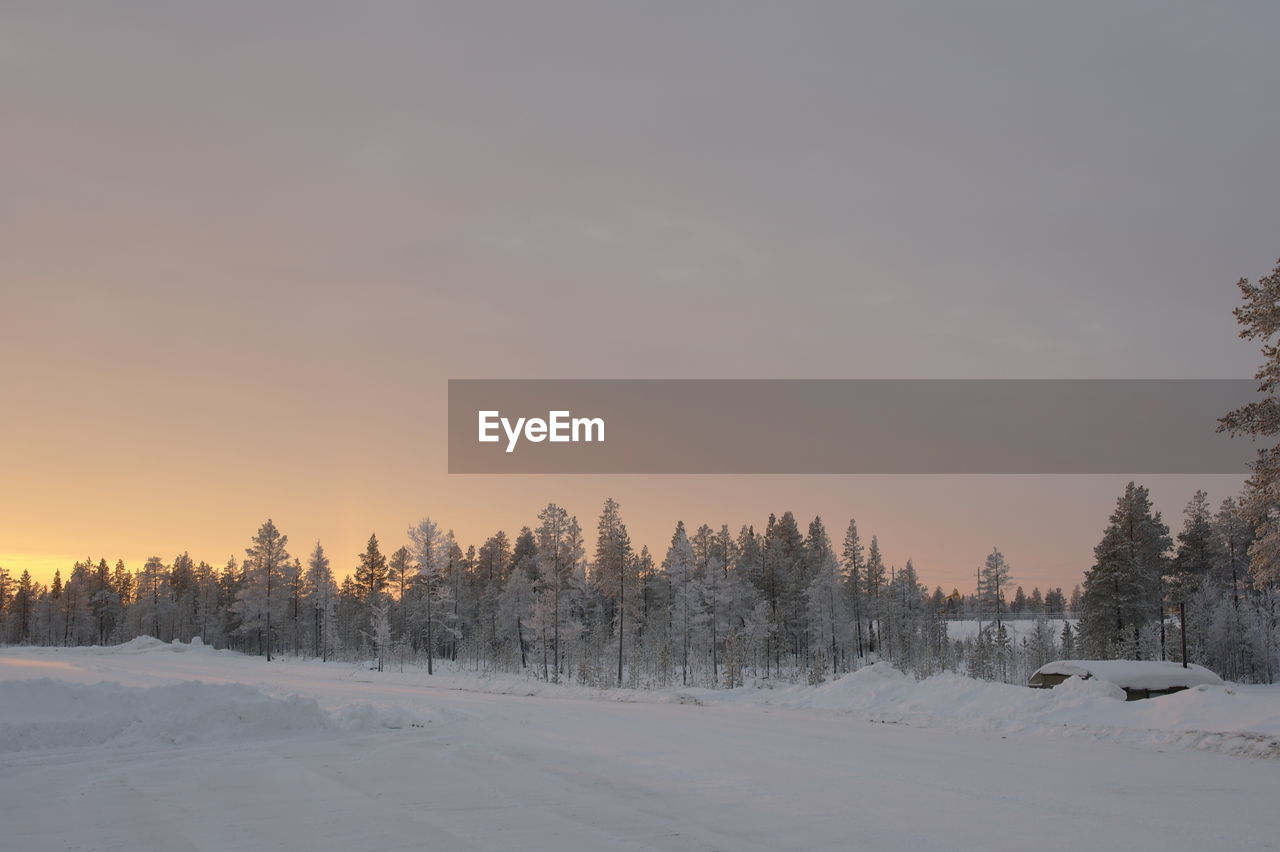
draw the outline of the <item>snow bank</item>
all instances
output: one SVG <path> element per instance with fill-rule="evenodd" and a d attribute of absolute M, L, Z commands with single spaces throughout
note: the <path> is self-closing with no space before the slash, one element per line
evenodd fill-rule
<path fill-rule="evenodd" d="M 659 690 L 608 689 L 545 683 L 531 673 L 482 673 L 441 663 L 432 677 L 416 666 L 376 673 L 367 665 L 282 658 L 275 661 L 197 646 L 174 646 L 146 638 L 112 649 L 7 649 L 0 653 L 0 751 L 123 743 L 131 738 L 152 743 L 233 741 L 327 729 L 376 730 L 458 722 L 434 697 L 446 690 L 596 701 L 703 705 L 709 711 L 772 712 L 783 709 L 850 717 L 875 722 L 1038 739 L 1085 738 L 1147 748 L 1203 750 L 1240 755 L 1280 757 L 1280 686 L 1202 685 L 1159 698 L 1126 702 L 1112 684 L 1098 678 L 1070 678 L 1052 690 L 979 681 L 948 672 L 920 681 L 881 662 L 815 687 L 762 679 L 733 690 L 677 687 Z M 56 677 L 37 683 L 7 678 Z"/>
<path fill-rule="evenodd" d="M 77 684 L 47 679 L 5 681 L 0 692 L 0 754 L 40 749 L 201 744 L 267 739 L 337 728 L 399 727 L 410 722 L 401 718 L 390 718 L 366 704 L 350 705 L 331 714 L 323 711 L 315 699 L 298 697 L 272 698 L 251 685 L 190 682 L 145 688 L 126 687 L 113 683 Z"/>
<path fill-rule="evenodd" d="M 126 654 L 147 653 L 159 651 L 181 653 L 192 651 L 212 651 L 213 649 L 205 645 L 200 637 L 193 637 L 190 643 L 184 643 L 176 639 L 168 643 L 147 635 L 141 635 L 129 641 L 118 645 L 108 646 L 94 646 L 101 652 Z"/>
<path fill-rule="evenodd" d="M 1109 681 L 1071 677 L 1051 690 L 977 680 L 949 672 L 919 681 L 883 661 L 816 687 L 760 679 L 730 691 L 695 687 L 656 690 L 604 689 L 568 684 L 552 684 L 529 676 L 452 670 L 445 666 L 432 677 L 417 671 L 375 673 L 357 670 L 347 676 L 362 683 L 395 683 L 417 687 L 536 697 L 646 703 L 670 703 L 761 710 L 785 709 L 851 716 L 869 721 L 950 730 L 1059 739 L 1077 737 L 1149 748 L 1190 749 L 1259 757 L 1280 757 L 1280 688 L 1203 685 L 1166 696 L 1128 703 L 1123 690 Z"/>
<path fill-rule="evenodd" d="M 1201 685 L 1179 693 L 1127 703 L 1122 689 L 1105 681 L 1072 677 L 1054 689 L 1039 689 L 982 681 L 948 673 L 918 681 L 885 663 L 878 663 L 817 687 L 791 686 L 776 689 L 742 688 L 731 691 L 685 690 L 703 704 L 728 703 L 817 710 L 857 716 L 872 721 L 957 730 L 1028 734 L 1040 737 L 1079 737 L 1156 748 L 1185 748 L 1259 757 L 1280 757 L 1280 691 L 1246 692 L 1222 685 Z"/>

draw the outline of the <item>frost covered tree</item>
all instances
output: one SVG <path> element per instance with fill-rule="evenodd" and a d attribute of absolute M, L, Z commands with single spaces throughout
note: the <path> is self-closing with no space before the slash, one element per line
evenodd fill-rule
<path fill-rule="evenodd" d="M 304 585 L 304 595 L 310 616 L 313 655 L 327 661 L 333 644 L 334 616 L 337 588 L 332 574 L 330 562 L 318 540 L 308 559 Z"/>
<path fill-rule="evenodd" d="M 845 599 L 853 621 L 853 640 L 855 659 L 862 659 L 864 652 L 863 619 L 866 595 L 864 586 L 865 564 L 864 551 L 855 520 L 851 518 L 844 537 L 842 549 L 845 592 Z"/>
<path fill-rule="evenodd" d="M 1273 341 L 1280 330 L 1280 260 L 1270 274 L 1253 283 L 1242 277 L 1237 284 L 1243 303 L 1233 310 L 1240 327 L 1239 336 L 1244 339 L 1260 341 L 1264 360 L 1255 375 L 1262 398 L 1230 412 L 1219 420 L 1219 431 L 1256 438 L 1273 438 L 1280 433 L 1280 346 Z M 1255 576 L 1266 583 L 1280 582 L 1280 560 L 1274 558 L 1280 551 L 1280 445 L 1261 449 L 1252 465 L 1253 473 L 1247 484 L 1246 508 L 1258 533 L 1251 554 Z"/>
<path fill-rule="evenodd" d="M 689 685 L 690 655 L 695 633 L 702 621 L 702 585 L 696 576 L 695 555 L 682 520 L 677 526 L 663 564 L 671 588 L 672 618 L 675 632 L 679 639 L 682 685 Z"/>
<path fill-rule="evenodd" d="M 60 603 L 60 619 L 62 623 L 62 645 L 80 645 L 89 642 L 93 634 L 93 621 L 90 605 L 92 560 L 87 558 L 84 562 L 76 562 L 64 587 Z"/>
<path fill-rule="evenodd" d="M 832 674 L 836 674 L 839 664 L 839 649 L 845 642 L 848 624 L 845 595 L 846 591 L 839 565 L 820 519 L 816 517 L 810 528 L 806 544 L 807 556 L 811 566 L 809 586 L 806 591 L 807 617 L 811 653 L 830 663 Z"/>
<path fill-rule="evenodd" d="M 121 618 L 122 612 L 119 595 L 113 583 L 111 571 L 105 558 L 99 560 L 94 572 L 93 583 L 93 592 L 90 600 L 90 604 L 96 628 L 96 644 L 103 645 L 107 644 Z M 3 621 L 0 615 L 0 637 L 3 636 Z M 0 591 L 0 604 L 5 596 Z M 0 584 L 4 578 L 0 575 Z"/>
<path fill-rule="evenodd" d="M 1269 682 L 1274 680 L 1280 664 L 1280 444 L 1259 449 L 1246 487 L 1242 508 L 1253 529 L 1253 539 L 1248 547 L 1249 565 L 1252 581 L 1249 596 L 1262 642 L 1261 658 L 1257 667 L 1261 677 Z M 1280 260 L 1270 274 L 1252 283 L 1242 277 L 1237 284 L 1243 302 L 1234 311 L 1242 338 L 1260 342 L 1263 362 L 1255 374 L 1262 397 L 1227 414 L 1219 421 L 1219 430 L 1236 435 L 1273 439 L 1280 434 L 1280 346 L 1275 341 L 1280 329 Z M 1232 605 L 1239 609 L 1238 594 Z"/>
<path fill-rule="evenodd" d="M 452 545 L 441 532 L 437 524 L 428 517 L 408 529 L 410 549 L 417 567 L 417 574 L 414 585 L 415 603 L 420 601 L 424 622 L 428 674 L 434 674 L 433 660 L 435 653 L 436 625 L 434 600 L 437 596 L 443 564 L 448 560 L 448 548 Z"/>
<path fill-rule="evenodd" d="M 535 618 L 543 645 L 544 677 L 558 683 L 563 672 L 565 642 L 577 633 L 581 623 L 569 619 L 569 606 L 576 590 L 577 571 L 584 553 L 581 529 L 575 517 L 571 517 L 566 510 L 551 502 L 538 514 L 539 524 L 536 530 L 538 581 L 536 585 Z M 549 668 L 546 659 L 548 649 L 551 655 Z"/>
<path fill-rule="evenodd" d="M 269 518 L 258 530 L 246 551 L 243 585 L 237 593 L 233 609 L 239 618 L 239 633 L 256 638 L 257 649 L 271 661 L 274 641 L 274 625 L 278 624 L 283 598 L 280 592 L 280 581 L 284 567 L 291 560 L 287 548 L 288 538 L 277 529 Z"/>
<path fill-rule="evenodd" d="M 170 581 L 170 569 L 159 556 L 150 557 L 135 577 L 136 597 L 130 609 L 130 618 L 140 631 L 165 641 L 174 638 L 171 627 L 175 608 Z"/>
<path fill-rule="evenodd" d="M 636 578 L 636 563 L 627 529 L 622 520 L 619 504 L 611 497 L 606 499 L 598 522 L 593 577 L 596 590 L 607 604 L 605 619 L 610 622 L 617 640 L 617 686 L 623 686 L 624 648 L 627 631 L 635 622 Z M 628 588 L 633 596 L 630 603 L 627 599 Z"/>
<path fill-rule="evenodd" d="M 498 616 L 502 592 L 511 570 L 512 560 L 511 545 L 506 533 L 500 530 L 485 541 L 476 553 L 475 570 L 481 589 L 477 603 L 477 629 L 484 637 L 483 650 L 486 655 L 497 656 L 502 645 L 498 625 Z"/>
<path fill-rule="evenodd" d="M 383 596 L 370 610 L 370 627 L 369 638 L 375 652 L 377 669 L 380 672 L 384 671 L 385 663 L 391 651 L 392 643 L 392 636 L 390 612 L 391 602 Z"/>
<path fill-rule="evenodd" d="M 988 555 L 979 573 L 979 583 L 977 592 L 980 605 L 985 612 L 989 613 L 998 626 L 1002 624 L 1002 616 L 1004 592 L 1011 581 L 1011 570 L 1001 551 L 993 547 L 992 553 Z"/>
<path fill-rule="evenodd" d="M 865 583 L 866 589 L 865 598 L 868 615 L 868 652 L 880 653 L 881 636 L 883 632 L 881 591 L 885 582 L 886 572 L 877 537 L 873 535 L 869 546 L 865 571 Z"/>

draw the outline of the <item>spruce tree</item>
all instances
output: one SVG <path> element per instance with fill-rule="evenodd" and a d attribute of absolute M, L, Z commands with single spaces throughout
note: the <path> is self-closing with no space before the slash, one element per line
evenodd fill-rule
<path fill-rule="evenodd" d="M 1209 574 L 1213 561 L 1213 534 L 1210 509 L 1206 492 L 1197 490 L 1185 509 L 1183 530 L 1177 535 L 1177 549 L 1170 566 L 1170 572 L 1166 579 L 1166 599 L 1172 603 L 1186 603 L 1194 597 L 1205 577 Z"/>
<path fill-rule="evenodd" d="M 1003 623 L 1005 590 L 1011 581 L 1011 569 L 1002 553 L 994 546 L 992 553 L 988 555 L 979 575 L 978 597 L 981 604 L 999 626 Z"/>
<path fill-rule="evenodd" d="M 627 529 L 621 517 L 619 504 L 610 496 L 605 502 L 599 519 L 593 576 L 598 592 L 609 605 L 608 613 L 618 644 L 616 681 L 620 688 L 623 684 L 625 632 L 628 628 L 628 607 L 634 610 L 635 588 L 635 559 Z M 628 604 L 627 593 L 630 588 L 633 602 Z"/>
<path fill-rule="evenodd" d="M 1161 577 L 1165 574 L 1171 542 L 1168 530 L 1159 513 L 1152 510 L 1148 489 L 1130 482 L 1119 499 L 1102 539 L 1095 548 L 1095 562 L 1086 574 L 1080 605 L 1080 639 L 1088 656 L 1115 656 L 1126 649 L 1139 649 L 1142 629 L 1162 614 Z"/>
<path fill-rule="evenodd" d="M 863 584 L 865 565 L 862 546 L 855 519 L 850 519 L 843 541 L 842 560 L 845 588 L 845 597 L 854 622 L 854 650 L 858 660 L 864 656 L 863 620 L 865 591 Z"/>
<path fill-rule="evenodd" d="M 376 535 L 371 535 L 364 552 L 360 554 L 359 561 L 355 574 L 355 581 L 361 589 L 366 605 L 371 608 L 376 605 L 383 591 L 387 588 L 388 580 L 387 560 L 380 550 Z"/>
<path fill-rule="evenodd" d="M 312 628 L 313 655 L 327 661 L 330 652 L 335 602 L 337 591 L 328 559 L 320 542 L 317 541 L 314 549 L 309 557 L 305 582 L 305 595 L 311 614 Z"/>
<path fill-rule="evenodd" d="M 437 594 L 443 564 L 448 558 L 447 548 L 449 544 L 435 522 L 429 518 L 425 518 L 409 529 L 410 551 L 416 563 L 417 571 L 414 588 L 423 603 L 425 614 L 425 640 L 428 674 L 434 674 L 433 662 L 435 651 L 435 618 L 433 599 Z"/>
<path fill-rule="evenodd" d="M 243 584 L 237 593 L 234 609 L 240 618 L 239 630 L 242 634 L 254 636 L 259 650 L 271 661 L 275 628 L 282 598 L 279 589 L 282 570 L 290 558 L 287 548 L 288 538 L 280 532 L 269 518 L 258 530 L 246 551 Z"/>
<path fill-rule="evenodd" d="M 1270 274 L 1253 283 L 1242 277 L 1237 283 L 1243 302 L 1233 312 L 1240 326 L 1239 337 L 1260 342 L 1264 360 L 1255 375 L 1262 398 L 1236 409 L 1219 420 L 1219 431 L 1256 438 L 1273 438 L 1280 433 L 1280 346 L 1273 341 L 1280 330 L 1280 260 Z M 1245 509 L 1256 531 L 1256 536 L 1250 547 L 1250 561 L 1256 582 L 1272 588 L 1280 583 L 1280 445 L 1262 448 L 1252 466 L 1253 473 L 1246 485 Z"/>

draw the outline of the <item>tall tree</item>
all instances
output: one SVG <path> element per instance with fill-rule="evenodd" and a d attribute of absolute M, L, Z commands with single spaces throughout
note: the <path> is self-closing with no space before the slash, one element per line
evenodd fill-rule
<path fill-rule="evenodd" d="M 1148 489 L 1130 482 L 1117 502 L 1101 541 L 1095 548 L 1095 563 L 1086 574 L 1084 588 L 1080 603 L 1081 614 L 1080 640 L 1089 656 L 1141 656 L 1141 630 L 1161 614 L 1160 581 L 1165 572 L 1171 542 L 1168 529 L 1158 512 L 1152 510 Z"/>
<path fill-rule="evenodd" d="M 1253 283 L 1242 277 L 1237 283 L 1243 302 L 1233 312 L 1240 327 L 1239 336 L 1244 339 L 1259 341 L 1264 361 L 1255 374 L 1261 398 L 1234 410 L 1219 420 L 1219 431 L 1254 437 L 1273 438 L 1280 433 L 1280 347 L 1274 340 L 1280 329 L 1280 260 L 1270 274 Z M 1255 527 L 1256 535 L 1249 551 L 1255 582 L 1271 586 L 1280 585 L 1280 445 L 1260 449 L 1252 467 L 1253 472 L 1246 486 L 1245 508 Z"/>
<path fill-rule="evenodd" d="M 627 590 L 631 585 L 634 599 L 634 582 L 635 560 L 629 536 L 621 517 L 620 505 L 610 496 L 605 502 L 599 520 L 594 562 L 594 574 L 599 592 L 611 605 L 614 627 L 618 642 L 617 665 L 617 684 L 620 688 L 623 684 L 624 648 L 627 625 Z"/>
<path fill-rule="evenodd" d="M 371 535 L 365 549 L 360 555 L 355 574 L 356 583 L 360 586 L 367 606 L 371 608 L 376 605 L 382 593 L 386 590 L 388 582 L 387 560 L 381 552 L 376 535 Z"/>
<path fill-rule="evenodd" d="M 439 586 L 443 564 L 448 558 L 447 548 L 452 544 L 446 541 L 437 524 L 429 518 L 425 518 L 409 529 L 410 550 L 417 565 L 418 574 L 415 585 L 425 605 L 426 634 L 425 641 L 427 656 L 428 674 L 433 674 L 433 659 L 435 651 L 434 609 L 431 602 Z"/>
<path fill-rule="evenodd" d="M 256 636 L 259 649 L 270 662 L 274 639 L 273 616 L 277 622 L 282 599 L 279 589 L 281 575 L 290 558 L 287 548 L 288 538 L 279 531 L 269 518 L 258 530 L 246 551 L 247 559 L 244 565 L 244 582 L 236 597 L 235 610 L 240 618 L 239 630 L 243 634 Z"/>
<path fill-rule="evenodd" d="M 1174 603 L 1187 603 L 1198 592 L 1200 585 L 1212 567 L 1214 552 L 1212 518 L 1207 494 L 1202 490 L 1197 490 L 1187 505 L 1184 514 L 1184 526 L 1177 536 L 1177 547 L 1166 582 L 1167 599 Z"/>
<path fill-rule="evenodd" d="M 485 639 L 484 646 L 486 653 L 496 654 L 500 645 L 498 618 L 502 593 L 511 571 L 512 555 L 510 542 L 505 532 L 500 530 L 485 541 L 477 551 L 475 569 L 477 582 L 481 585 L 478 606 L 478 617 Z"/>
<path fill-rule="evenodd" d="M 702 598 L 702 589 L 696 573 L 696 559 L 693 547 L 687 535 L 683 521 L 678 523 L 664 561 L 664 567 L 670 583 L 673 609 L 672 618 L 680 637 L 681 649 L 682 685 L 688 685 L 689 676 L 690 652 L 694 633 L 700 621 Z"/>
<path fill-rule="evenodd" d="M 551 502 L 537 515 L 540 523 L 536 531 L 539 583 L 537 590 L 540 594 L 543 615 L 542 626 L 544 637 L 544 677 L 548 675 L 553 682 L 559 682 L 563 658 L 562 638 L 566 631 L 565 606 L 572 589 L 575 572 L 583 555 L 583 549 L 581 529 L 575 517 L 571 516 L 562 508 Z M 545 628 L 549 620 L 551 628 L 552 667 L 548 673 L 545 657 Z"/>
<path fill-rule="evenodd" d="M 1233 497 L 1227 497 L 1222 502 L 1212 521 L 1213 541 L 1213 558 L 1212 575 L 1219 587 L 1230 590 L 1233 608 L 1239 609 L 1242 588 L 1251 585 L 1249 570 L 1249 548 L 1253 539 L 1253 529 L 1246 513 Z"/>
<path fill-rule="evenodd" d="M 886 570 L 877 537 L 873 535 L 869 548 L 865 570 L 866 601 L 869 620 L 868 627 L 868 651 L 879 653 L 883 629 L 881 621 L 882 611 L 881 590 L 885 582 Z"/>
<path fill-rule="evenodd" d="M 1002 625 L 1002 610 L 1004 591 L 1012 580 L 1011 569 L 1002 553 L 994 546 L 992 553 L 988 555 L 979 574 L 978 596 L 980 604 L 987 612 L 992 613 L 997 626 Z"/>
<path fill-rule="evenodd" d="M 864 551 L 858 531 L 856 520 L 851 518 L 844 537 L 842 555 L 846 600 L 853 617 L 854 635 L 854 648 L 857 660 L 864 656 L 863 628 L 864 592 L 863 580 L 865 569 Z"/>
<path fill-rule="evenodd" d="M 312 625 L 313 655 L 327 661 L 330 651 L 332 638 L 334 610 L 337 588 L 332 574 L 330 562 L 318 540 L 308 559 L 305 581 L 305 596 L 310 610 Z"/>

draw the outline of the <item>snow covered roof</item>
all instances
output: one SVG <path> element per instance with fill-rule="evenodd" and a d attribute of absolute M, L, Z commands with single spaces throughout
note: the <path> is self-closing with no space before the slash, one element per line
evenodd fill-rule
<path fill-rule="evenodd" d="M 1204 667 L 1192 664 L 1184 668 L 1181 663 L 1168 661 L 1099 660 L 1058 660 L 1040 667 L 1035 674 L 1093 677 L 1113 683 L 1124 688 L 1144 690 L 1162 690 L 1178 687 L 1190 687 L 1203 684 L 1223 684 L 1220 677 Z"/>

